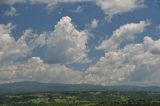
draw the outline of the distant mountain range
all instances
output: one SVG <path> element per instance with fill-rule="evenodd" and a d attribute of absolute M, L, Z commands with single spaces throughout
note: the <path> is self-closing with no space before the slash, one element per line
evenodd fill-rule
<path fill-rule="evenodd" d="M 149 91 L 160 92 L 160 87 L 156 87 L 152 86 L 148 87 L 130 86 L 126 85 L 108 86 L 93 85 L 85 84 L 58 84 L 48 83 L 32 82 L 17 82 L 15 83 L 1 84 L 0 87 L 0 91 L 1 95 L 3 93 L 21 93 L 38 92 L 52 92 L 56 91 L 60 92 L 67 91 L 130 91 L 134 92 L 141 91 Z"/>

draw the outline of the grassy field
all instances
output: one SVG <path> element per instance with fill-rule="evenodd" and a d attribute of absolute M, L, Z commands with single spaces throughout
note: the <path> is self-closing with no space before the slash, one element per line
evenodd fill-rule
<path fill-rule="evenodd" d="M 91 91 L 89 92 L 50 92 L 44 93 L 46 92 L 40 93 L 34 93 L 16 94 L 1 94 L 0 97 L 0 106 L 160 106 L 160 93 L 156 92 L 113 92 L 110 91 L 106 92 L 95 91 Z"/>

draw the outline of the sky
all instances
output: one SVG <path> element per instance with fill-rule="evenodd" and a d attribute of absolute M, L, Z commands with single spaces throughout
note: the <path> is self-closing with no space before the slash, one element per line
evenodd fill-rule
<path fill-rule="evenodd" d="M 28 81 L 35 81 L 47 83 L 83 84 L 106 85 L 104 86 L 113 85 L 127 85 L 150 86 L 160 86 L 160 11 L 160 0 L 0 0 L 0 84 L 5 83 Z"/>

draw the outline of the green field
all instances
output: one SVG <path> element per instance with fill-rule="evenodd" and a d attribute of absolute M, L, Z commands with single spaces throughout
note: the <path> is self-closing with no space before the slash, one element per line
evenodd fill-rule
<path fill-rule="evenodd" d="M 98 91 L 87 91 L 85 92 L 50 92 L 44 93 L 46 92 L 40 93 L 34 93 L 16 94 L 1 94 L 0 97 L 0 106 L 160 106 L 160 93 L 156 92 L 126 92 L 106 91 L 102 92 Z"/>

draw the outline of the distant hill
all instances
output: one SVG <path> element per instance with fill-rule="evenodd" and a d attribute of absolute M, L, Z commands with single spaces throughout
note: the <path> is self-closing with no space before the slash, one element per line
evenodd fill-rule
<path fill-rule="evenodd" d="M 36 92 L 43 92 L 58 91 L 62 92 L 63 91 L 134 91 L 132 92 L 141 91 L 149 91 L 160 92 L 160 87 L 156 87 L 152 86 L 148 87 L 130 86 L 125 85 L 123 86 L 124 85 L 118 86 L 103 86 L 97 85 L 81 84 L 58 84 L 48 83 L 32 82 L 18 82 L 14 83 L 2 84 L 0 86 L 0 93 L 19 93 Z"/>

